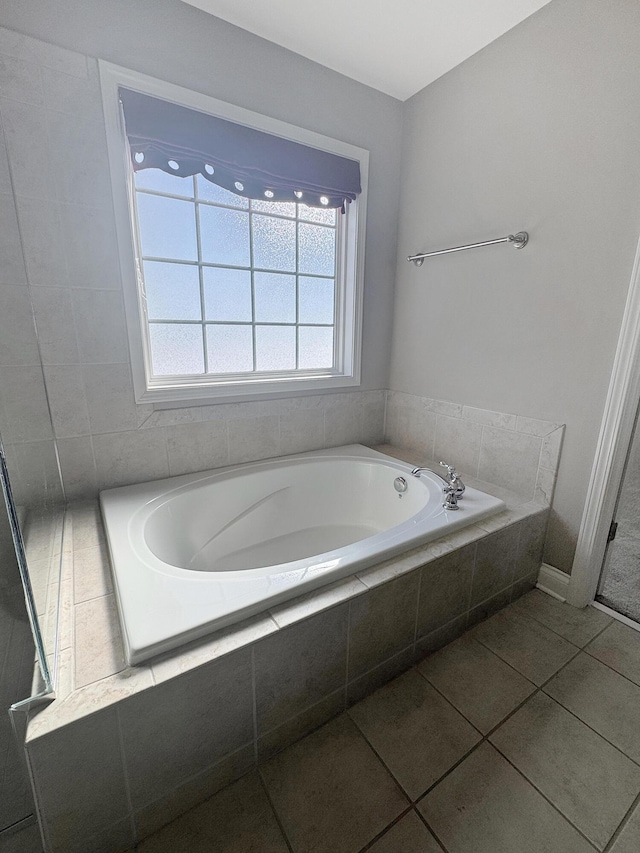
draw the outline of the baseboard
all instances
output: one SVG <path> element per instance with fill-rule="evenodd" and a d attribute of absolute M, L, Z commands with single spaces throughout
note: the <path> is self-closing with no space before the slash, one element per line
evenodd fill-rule
<path fill-rule="evenodd" d="M 540 569 L 536 586 L 541 590 L 562 602 L 566 601 L 566 595 L 570 579 L 569 575 L 548 564 L 543 563 Z"/>

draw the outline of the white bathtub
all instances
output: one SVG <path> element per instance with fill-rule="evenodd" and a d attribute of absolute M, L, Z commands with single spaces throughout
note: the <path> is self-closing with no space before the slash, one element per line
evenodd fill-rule
<path fill-rule="evenodd" d="M 358 444 L 109 490 L 100 494 L 127 657 L 134 664 L 357 571 L 505 509 L 500 500 L 468 487 L 457 513 L 443 509 L 442 481 L 427 473 L 418 478 L 411 476 L 410 466 Z M 403 476 L 409 488 L 402 494 L 394 488 L 394 479 Z"/>

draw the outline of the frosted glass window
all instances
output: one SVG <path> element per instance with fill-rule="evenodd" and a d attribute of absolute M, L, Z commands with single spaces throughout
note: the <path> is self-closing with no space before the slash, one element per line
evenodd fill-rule
<path fill-rule="evenodd" d="M 332 327 L 311 327 L 299 326 L 299 368 L 303 369 L 322 368 L 328 368 L 333 366 L 333 339 L 334 331 Z"/>
<path fill-rule="evenodd" d="M 194 190 L 193 177 L 181 177 L 167 173 L 159 169 L 146 169 L 139 172 L 135 173 L 135 185 L 137 189 L 147 189 L 170 194 L 183 196 L 189 198 L 193 198 L 194 194 Z"/>
<path fill-rule="evenodd" d="M 296 368 L 296 330 L 294 326 L 256 326 L 256 368 L 260 371 L 291 370 Z"/>
<path fill-rule="evenodd" d="M 255 322 L 296 322 L 296 279 L 294 275 L 265 273 L 255 272 L 254 277 L 255 299 Z"/>
<path fill-rule="evenodd" d="M 198 175 L 196 178 L 198 198 L 209 201 L 240 208 L 248 209 L 249 205 L 248 199 L 226 190 Z"/>
<path fill-rule="evenodd" d="M 299 271 L 303 273 L 310 273 L 332 277 L 335 273 L 335 230 L 331 228 L 315 225 L 300 223 L 299 228 Z"/>
<path fill-rule="evenodd" d="M 258 211 L 272 214 L 273 215 L 280 215 L 290 217 L 296 217 L 296 206 L 295 202 L 276 202 L 270 201 L 252 200 L 251 207 L 253 211 Z"/>
<path fill-rule="evenodd" d="M 256 268 L 271 269 L 281 271 L 296 271 L 296 222 L 278 219 L 258 214 L 252 217 L 253 245 L 253 263 Z"/>
<path fill-rule="evenodd" d="M 248 213 L 205 205 L 199 205 L 201 233 L 202 261 L 233 266 L 250 266 L 249 228 L 249 217 Z"/>
<path fill-rule="evenodd" d="M 150 261 L 144 261 L 143 270 L 149 320 L 201 320 L 201 308 L 199 275 L 198 266 L 175 263 L 166 263 Z"/>
<path fill-rule="evenodd" d="M 322 223 L 330 225 L 334 225 L 336 220 L 336 211 L 333 209 L 326 209 L 311 207 L 303 204 L 299 204 L 299 218 L 308 221 Z"/>
<path fill-rule="evenodd" d="M 248 325 L 208 325 L 206 329 L 207 333 L 208 373 L 225 373 L 248 372 L 253 370 L 253 344 L 252 327 Z"/>
<path fill-rule="evenodd" d="M 138 216 L 142 254 L 147 257 L 154 257 L 184 260 L 197 260 L 197 248 L 195 224 L 195 211 L 193 203 L 144 193 L 137 193 Z"/>
<path fill-rule="evenodd" d="M 299 323 L 306 323 L 332 324 L 334 320 L 334 299 L 335 283 L 333 279 L 314 278 L 299 276 Z"/>
<path fill-rule="evenodd" d="M 244 270 L 204 267 L 203 272 L 206 320 L 252 322 L 251 274 L 250 270 Z"/>
<path fill-rule="evenodd" d="M 201 324 L 169 324 L 153 323 L 149 325 L 153 375 L 171 375 L 202 374 L 204 370 L 204 361 L 202 328 Z"/>
<path fill-rule="evenodd" d="M 249 200 L 209 182 L 200 175 L 184 178 L 153 169 L 134 174 L 141 270 L 143 276 L 148 335 L 145 342 L 152 375 L 160 381 L 163 377 L 184 377 L 185 386 L 190 384 L 189 376 L 211 375 L 211 386 L 218 380 L 233 383 L 233 374 L 282 373 L 293 377 L 297 371 L 341 369 L 340 355 L 334 364 L 336 304 L 342 305 L 344 284 L 336 278 L 337 233 L 346 219 L 334 210 L 308 207 L 300 201 Z"/>

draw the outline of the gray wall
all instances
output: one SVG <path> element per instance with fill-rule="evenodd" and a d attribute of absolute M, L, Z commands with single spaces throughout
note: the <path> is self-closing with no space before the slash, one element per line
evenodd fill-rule
<path fill-rule="evenodd" d="M 405 106 L 399 250 L 391 389 L 568 424 L 545 559 L 559 568 L 570 571 L 640 226 L 640 62 L 640 4 L 634 0 L 556 0 L 408 101 Z M 532 242 L 521 252 L 502 245 L 431 259 L 419 270 L 403 259 L 413 252 L 501 236 L 520 229 L 529 230 Z"/>

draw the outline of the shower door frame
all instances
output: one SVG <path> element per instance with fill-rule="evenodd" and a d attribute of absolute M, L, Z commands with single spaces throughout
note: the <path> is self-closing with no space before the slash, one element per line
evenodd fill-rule
<path fill-rule="evenodd" d="M 586 499 L 566 600 L 575 607 L 584 607 L 594 602 L 600 579 L 610 525 L 613 518 L 632 436 L 640 395 L 640 238 L 634 260 L 629 289 L 626 302 Z"/>

